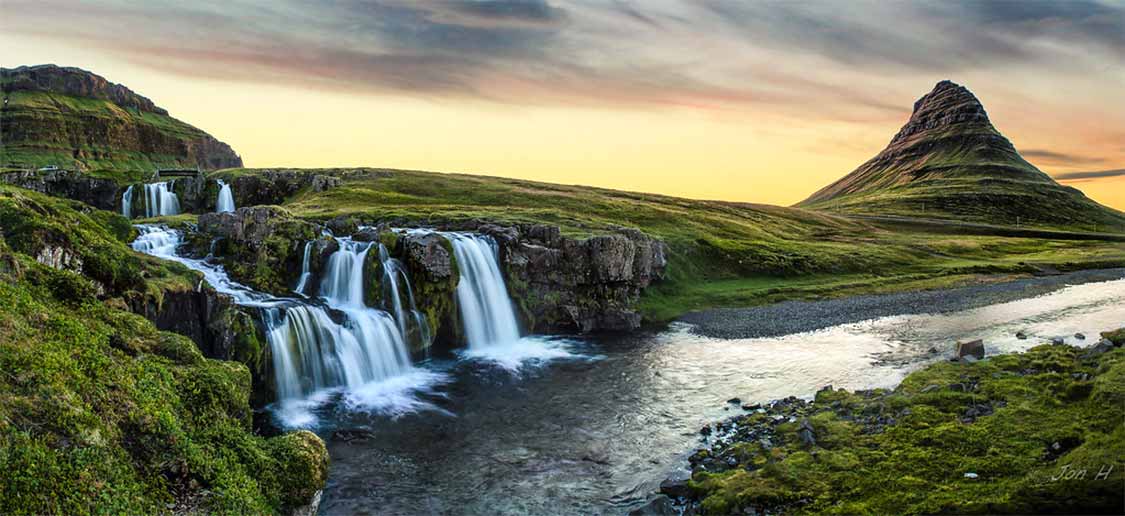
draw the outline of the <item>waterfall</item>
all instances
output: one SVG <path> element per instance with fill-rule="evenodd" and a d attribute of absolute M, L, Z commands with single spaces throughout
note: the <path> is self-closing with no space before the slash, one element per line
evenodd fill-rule
<path fill-rule="evenodd" d="M 383 308 L 391 310 L 399 327 L 400 333 L 405 338 L 409 338 L 408 320 L 405 313 L 409 310 L 410 318 L 418 332 L 418 340 L 427 347 L 431 343 L 432 337 L 428 321 L 423 313 L 417 309 L 411 285 L 404 269 L 400 261 L 390 256 L 389 252 L 384 245 L 379 244 L 378 248 L 383 271 L 382 282 L 382 294 Z M 401 294 L 404 289 L 407 295 L 407 304 L 404 305 Z"/>
<path fill-rule="evenodd" d="M 466 337 L 470 348 L 481 348 L 510 345 L 520 340 L 520 334 L 513 307 L 498 262 L 498 246 L 490 236 L 455 233 L 442 233 L 452 243 L 460 272 L 460 280 L 456 288 L 456 293 Z"/>
<path fill-rule="evenodd" d="M 132 219 L 132 200 L 134 185 L 129 185 L 125 191 L 122 196 L 122 215 L 127 218 Z"/>
<path fill-rule="evenodd" d="M 445 380 L 443 375 L 417 370 L 412 366 L 400 328 L 390 313 L 364 306 L 363 262 L 372 245 L 339 238 L 340 249 L 329 258 L 321 287 L 323 303 L 276 297 L 256 291 L 231 280 L 221 266 L 176 254 L 183 237 L 179 231 L 162 227 L 139 225 L 141 236 L 132 244 L 135 250 L 179 262 L 204 274 L 205 280 L 219 292 L 230 295 L 238 305 L 259 308 L 270 348 L 278 396 L 277 415 L 285 426 L 308 426 L 316 423 L 309 406 L 321 402 L 319 394 L 343 388 L 345 400 L 351 405 L 394 413 L 403 413 L 433 406 L 412 398 L 411 393 L 430 392 L 430 386 Z M 311 245 L 306 246 L 306 268 Z M 393 378 L 394 382 L 380 383 Z"/>
<path fill-rule="evenodd" d="M 299 278 L 298 283 L 294 290 L 295 293 L 305 295 L 305 291 L 306 285 L 311 276 L 310 263 L 311 251 L 313 247 L 314 241 L 308 241 L 305 245 L 303 254 L 301 275 Z"/>
<path fill-rule="evenodd" d="M 170 215 L 176 215 L 180 213 L 180 206 L 176 194 L 172 190 L 174 185 L 174 181 L 144 184 L 146 204 L 146 217 L 150 217 Z"/>
<path fill-rule="evenodd" d="M 217 180 L 220 187 L 216 208 L 216 213 L 228 212 L 232 212 L 235 210 L 235 206 L 231 186 L 225 183 L 222 179 Z"/>

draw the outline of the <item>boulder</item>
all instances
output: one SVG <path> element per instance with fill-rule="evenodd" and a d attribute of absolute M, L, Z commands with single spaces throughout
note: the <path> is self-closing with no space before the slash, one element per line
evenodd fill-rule
<path fill-rule="evenodd" d="M 967 342 L 958 342 L 956 346 L 955 356 L 958 358 L 972 357 L 978 360 L 985 358 L 985 350 L 983 341 L 979 339 Z"/>
<path fill-rule="evenodd" d="M 686 478 L 669 478 L 660 483 L 660 493 L 661 493 L 673 498 L 688 498 L 691 494 L 691 489 Z"/>
<path fill-rule="evenodd" d="M 418 270 L 425 274 L 431 281 L 441 281 L 449 279 L 453 273 L 452 253 L 449 242 L 443 237 L 435 233 L 408 233 L 399 239 L 403 251 L 404 261 L 412 271 Z"/>
<path fill-rule="evenodd" d="M 679 514 L 671 498 L 666 495 L 661 494 L 653 497 L 642 506 L 629 512 L 629 516 L 675 516 Z"/>
<path fill-rule="evenodd" d="M 206 213 L 199 216 L 198 223 L 199 239 L 195 242 L 196 254 L 203 255 L 208 253 L 211 242 L 215 242 L 214 255 L 219 258 L 232 278 L 239 282 L 257 289 L 279 295 L 288 295 L 300 277 L 305 245 L 309 241 L 320 239 L 320 229 L 313 224 L 294 218 L 284 209 L 272 206 L 241 207 L 234 212 L 222 213 Z"/>

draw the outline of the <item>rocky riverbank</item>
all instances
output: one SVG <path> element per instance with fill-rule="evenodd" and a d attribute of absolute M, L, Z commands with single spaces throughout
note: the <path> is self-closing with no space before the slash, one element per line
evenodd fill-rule
<path fill-rule="evenodd" d="M 1088 348 L 1045 343 L 1024 353 L 937 363 L 909 375 L 897 388 L 850 392 L 824 386 L 811 402 L 792 397 L 761 405 L 741 405 L 745 413 L 701 429 L 706 445 L 690 456 L 691 477 L 669 479 L 661 485 L 662 494 L 631 514 L 664 514 L 891 513 L 1121 513 L 1125 486 L 1125 340 L 1125 329 L 1102 333 L 1102 340 Z"/>
<path fill-rule="evenodd" d="M 925 313 L 949 313 L 1046 294 L 1072 285 L 1125 278 L 1125 268 L 1087 270 L 962 287 L 878 295 L 865 295 L 818 301 L 788 301 L 760 307 L 715 309 L 689 313 L 679 319 L 694 325 L 693 331 L 702 335 L 718 338 L 751 338 L 772 337 L 809 331 L 881 317 Z"/>

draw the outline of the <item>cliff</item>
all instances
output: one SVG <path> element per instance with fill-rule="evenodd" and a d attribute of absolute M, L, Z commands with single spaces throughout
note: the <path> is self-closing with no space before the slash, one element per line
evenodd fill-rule
<path fill-rule="evenodd" d="M 243 166 L 241 159 L 228 145 L 199 129 L 174 118 L 147 98 L 95 74 L 76 68 L 40 65 L 0 70 L 0 88 L 3 92 L 4 102 L 0 116 L 0 165 L 21 168 L 51 166 L 84 170 L 147 170 L 175 167 L 214 169 Z"/>

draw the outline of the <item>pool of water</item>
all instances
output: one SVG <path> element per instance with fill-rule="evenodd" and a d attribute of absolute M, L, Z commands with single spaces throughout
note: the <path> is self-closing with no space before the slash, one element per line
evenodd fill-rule
<path fill-rule="evenodd" d="M 363 412 L 326 404 L 318 430 L 328 443 L 332 462 L 320 514 L 622 514 L 643 502 L 670 473 L 686 466 L 685 457 L 700 444 L 699 428 L 742 410 L 726 401 L 736 396 L 746 403 L 791 396 L 810 397 L 824 384 L 852 389 L 895 386 L 908 372 L 932 361 L 947 359 L 956 340 L 984 339 L 989 354 L 1019 352 L 1054 336 L 1082 346 L 1097 342 L 1097 332 L 1125 325 L 1125 279 L 1069 287 L 1047 295 L 943 315 L 909 315 L 883 318 L 775 338 L 724 340 L 695 336 L 686 325 L 674 325 L 665 332 L 610 339 L 535 339 L 534 344 L 550 352 L 504 354 L 500 357 L 469 355 L 423 363 L 420 367 L 444 379 L 439 385 L 418 394 L 417 412 Z M 1015 338 L 1017 330 L 1032 336 L 1027 341 Z M 1089 336 L 1085 341 L 1073 337 L 1080 332 Z"/>

